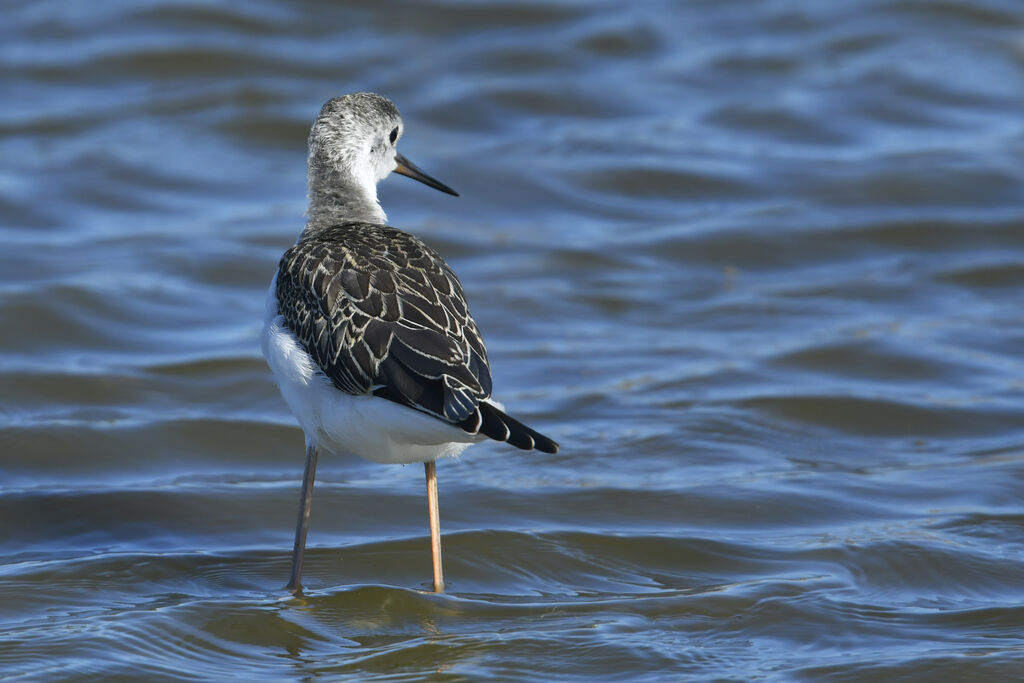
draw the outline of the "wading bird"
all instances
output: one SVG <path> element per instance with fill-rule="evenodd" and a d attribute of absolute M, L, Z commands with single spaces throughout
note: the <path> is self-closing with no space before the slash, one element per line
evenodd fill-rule
<path fill-rule="evenodd" d="M 456 455 L 470 445 L 490 438 L 522 449 L 556 453 L 558 444 L 506 414 L 491 398 L 492 382 L 485 347 L 457 277 L 437 252 L 412 235 L 389 226 L 377 198 L 376 184 L 394 171 L 454 196 L 456 192 L 423 172 L 395 151 L 404 129 L 397 107 L 380 95 L 359 92 L 325 102 L 309 135 L 308 180 L 308 221 L 297 242 L 283 254 L 268 293 L 262 349 L 284 399 L 306 433 L 306 459 L 288 591 L 299 592 L 318 453 L 350 453 L 378 463 L 425 463 L 435 592 L 443 591 L 435 459 Z"/>

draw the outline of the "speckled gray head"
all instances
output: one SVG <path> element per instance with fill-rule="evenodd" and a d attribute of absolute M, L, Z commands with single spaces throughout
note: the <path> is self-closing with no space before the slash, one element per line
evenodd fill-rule
<path fill-rule="evenodd" d="M 355 93 L 328 100 L 323 106 L 311 130 L 309 138 L 309 158 L 310 222 L 349 220 L 382 221 L 386 218 L 377 200 L 376 184 L 393 171 L 411 177 L 439 190 L 458 196 L 453 190 L 423 172 L 397 152 L 397 143 L 405 130 L 402 118 L 394 104 L 382 96 L 372 93 Z"/>

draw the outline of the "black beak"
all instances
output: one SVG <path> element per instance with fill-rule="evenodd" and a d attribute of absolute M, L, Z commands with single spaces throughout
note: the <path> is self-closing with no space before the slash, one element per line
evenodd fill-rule
<path fill-rule="evenodd" d="M 396 172 L 419 181 L 433 188 L 454 196 L 459 196 L 456 192 L 447 186 L 428 175 L 406 159 L 403 155 L 396 154 L 395 159 L 397 163 Z"/>

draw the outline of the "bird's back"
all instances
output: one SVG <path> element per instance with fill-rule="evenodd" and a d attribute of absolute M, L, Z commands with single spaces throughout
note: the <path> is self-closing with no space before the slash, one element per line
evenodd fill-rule
<path fill-rule="evenodd" d="M 491 392 L 491 379 L 484 344 L 468 310 L 460 282 L 440 256 L 415 237 L 394 228 L 366 223 L 348 223 L 327 228 L 305 237 L 287 251 L 281 259 L 277 281 L 278 304 L 286 323 L 319 367 L 338 389 L 355 396 L 372 392 L 454 423 L 465 419 Z"/>
<path fill-rule="evenodd" d="M 319 368 L 339 390 L 352 395 L 374 395 L 429 414 L 472 434 L 479 433 L 517 446 L 554 452 L 558 445 L 505 414 L 490 402 L 491 376 L 484 343 L 468 308 L 460 281 L 439 254 L 416 237 L 395 228 L 371 223 L 351 222 L 325 228 L 303 236 L 281 259 L 276 284 L 277 305 L 286 325 Z"/>

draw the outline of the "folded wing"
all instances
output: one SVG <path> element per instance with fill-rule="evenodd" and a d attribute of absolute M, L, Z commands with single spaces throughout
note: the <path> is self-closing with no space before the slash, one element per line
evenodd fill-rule
<path fill-rule="evenodd" d="M 468 309 L 460 281 L 438 254 L 413 236 L 390 227 L 363 223 L 346 223 L 306 236 L 284 254 L 280 263 L 277 282 L 278 307 L 286 323 L 322 371 L 338 389 L 354 395 L 373 394 L 433 415 L 471 433 L 480 433 L 518 447 L 554 452 L 558 445 L 486 402 L 493 388 L 484 343 Z"/>

